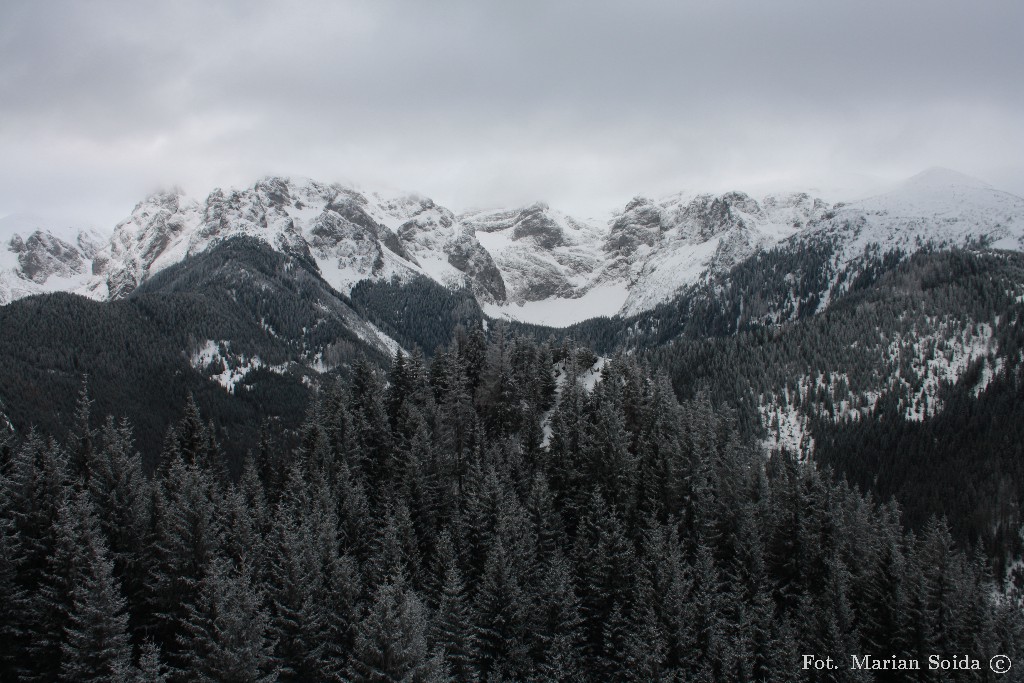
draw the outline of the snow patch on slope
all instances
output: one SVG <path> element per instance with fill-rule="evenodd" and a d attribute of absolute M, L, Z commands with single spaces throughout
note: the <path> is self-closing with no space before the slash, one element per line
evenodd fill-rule
<path fill-rule="evenodd" d="M 568 326 L 597 317 L 610 317 L 617 314 L 629 295 L 628 287 L 622 282 L 613 282 L 595 287 L 578 298 L 566 298 L 556 297 L 544 300 L 526 302 L 519 304 L 484 304 L 483 309 L 486 314 L 491 317 L 559 328 Z"/>
<path fill-rule="evenodd" d="M 992 324 L 966 321 L 929 319 L 927 323 L 930 332 L 918 332 L 915 328 L 892 336 L 878 350 L 881 357 L 889 360 L 887 371 L 877 377 L 872 388 L 852 389 L 853 383 L 846 373 L 828 372 L 804 376 L 778 392 L 760 396 L 759 404 L 761 422 L 767 432 L 761 443 L 768 451 L 784 448 L 805 458 L 813 454 L 814 442 L 809 430 L 809 418 L 814 417 L 838 422 L 859 420 L 871 414 L 884 392 L 896 392 L 903 419 L 920 422 L 935 415 L 943 408 L 942 389 L 961 380 L 973 363 L 982 363 L 977 381 L 969 388 L 974 397 L 980 395 L 1004 367 L 1004 360 L 999 357 Z"/>
<path fill-rule="evenodd" d="M 386 348 L 389 355 L 393 357 L 400 349 L 404 354 L 409 355 L 407 351 L 401 347 L 399 343 L 381 330 L 371 322 L 365 320 L 365 330 L 358 327 L 353 328 L 357 335 L 364 341 L 374 346 Z"/>
<path fill-rule="evenodd" d="M 623 280 L 628 283 L 630 294 L 621 311 L 623 315 L 635 314 L 654 307 L 673 298 L 685 287 L 717 273 L 722 273 L 759 250 L 772 246 L 802 230 L 805 226 L 824 215 L 828 207 L 820 200 L 801 193 L 766 196 L 759 201 L 741 192 L 730 192 L 719 195 L 684 193 L 675 194 L 657 202 L 641 197 L 635 198 L 612 220 L 604 248 L 609 260 L 600 277 L 601 281 Z"/>
<path fill-rule="evenodd" d="M 267 365 L 257 355 L 247 359 L 244 355 L 232 356 L 230 352 L 230 341 L 221 341 L 207 340 L 204 344 L 193 352 L 190 359 L 190 363 L 194 369 L 201 371 L 212 371 L 208 378 L 212 381 L 220 385 L 230 394 L 234 394 L 238 385 L 242 382 L 249 373 L 260 368 L 265 368 L 277 374 L 285 374 L 291 363 L 285 363 L 277 365 Z M 212 372 L 219 368 L 221 372 Z"/>
<path fill-rule="evenodd" d="M 479 243 L 487 250 L 500 272 L 505 285 L 508 303 L 521 304 L 550 299 L 572 299 L 580 297 L 593 285 L 604 261 L 600 246 L 603 236 L 602 229 L 554 210 L 541 202 L 521 209 L 471 212 L 463 215 L 459 221 L 465 228 L 474 232 Z M 516 311 L 509 311 L 508 316 L 516 318 Z"/>
<path fill-rule="evenodd" d="M 96 231 L 70 227 L 56 228 L 51 224 L 31 216 L 16 214 L 0 219 L 0 305 L 31 295 L 62 291 L 74 291 L 83 287 L 90 277 L 91 261 L 105 237 Z"/>
<path fill-rule="evenodd" d="M 774 451 L 785 450 L 795 455 L 801 460 L 807 461 L 814 450 L 814 440 L 810 433 L 808 424 L 809 418 L 791 405 L 783 406 L 768 404 L 763 404 L 759 407 L 762 423 L 767 429 L 767 435 L 762 441 L 763 448 L 770 453 Z"/>

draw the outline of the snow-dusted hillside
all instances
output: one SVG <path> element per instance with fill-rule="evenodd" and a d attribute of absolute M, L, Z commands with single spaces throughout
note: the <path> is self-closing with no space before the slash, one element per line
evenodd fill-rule
<path fill-rule="evenodd" d="M 509 288 L 509 304 L 486 307 L 488 314 L 560 327 L 598 316 L 639 313 L 671 299 L 683 288 L 713 273 L 722 272 L 759 250 L 780 242 L 824 215 L 829 206 L 803 193 L 765 197 L 760 202 L 739 191 L 719 195 L 678 193 L 658 201 L 640 197 L 633 199 L 603 227 L 582 222 L 538 204 L 520 210 L 480 212 L 466 215 L 462 220 L 473 228 L 480 242 L 491 252 Z"/>
<path fill-rule="evenodd" d="M 601 237 L 601 230 L 550 208 L 541 202 L 521 209 L 477 212 L 461 216 L 462 225 L 475 234 L 494 259 L 505 281 L 509 303 L 519 304 L 557 298 L 572 298 L 588 288 L 602 263 L 602 255 L 596 247 Z"/>
<path fill-rule="evenodd" d="M 449 209 L 435 204 L 431 199 L 412 194 L 389 199 L 373 194 L 380 202 L 375 205 L 380 221 L 395 230 L 403 248 L 415 261 L 424 274 L 449 288 L 470 286 L 480 302 L 503 302 L 506 297 L 506 284 L 489 251 L 481 245 L 471 227 L 460 223 Z"/>
<path fill-rule="evenodd" d="M 625 282 L 601 283 L 599 279 L 606 260 L 600 246 L 606 230 L 552 209 L 543 202 L 519 209 L 470 212 L 461 217 L 461 223 L 472 232 L 492 256 L 506 285 L 507 303 L 490 302 L 483 307 L 489 315 L 555 326 L 562 326 L 601 315 L 610 316 L 617 313 L 627 294 Z"/>

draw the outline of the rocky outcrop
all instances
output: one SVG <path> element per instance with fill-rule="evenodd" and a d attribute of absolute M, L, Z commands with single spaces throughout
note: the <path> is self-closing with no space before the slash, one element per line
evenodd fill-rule
<path fill-rule="evenodd" d="M 534 302 L 552 298 L 576 298 L 583 293 L 600 267 L 600 229 L 554 210 L 544 203 L 537 203 L 520 209 L 472 212 L 462 216 L 459 221 L 469 231 L 473 232 L 491 257 L 504 282 L 508 301 L 515 303 Z"/>
<path fill-rule="evenodd" d="M 88 257 L 79 246 L 70 244 L 50 234 L 37 230 L 24 241 L 18 234 L 11 238 L 8 246 L 10 251 L 17 255 L 21 273 L 24 278 L 40 284 L 45 283 L 49 277 L 56 275 L 66 277 L 74 276 L 85 271 Z"/>

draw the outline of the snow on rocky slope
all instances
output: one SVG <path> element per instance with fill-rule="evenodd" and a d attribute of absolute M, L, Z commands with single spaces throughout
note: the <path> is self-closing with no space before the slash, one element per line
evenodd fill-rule
<path fill-rule="evenodd" d="M 773 245 L 824 215 L 829 206 L 805 194 L 770 196 L 759 202 L 740 192 L 719 195 L 679 193 L 658 201 L 637 196 L 604 227 L 587 224 L 538 204 L 520 210 L 480 212 L 464 215 L 463 222 L 472 226 L 480 242 L 491 252 L 509 288 L 509 304 L 484 307 L 489 314 L 559 327 L 597 316 L 637 313 L 669 300 L 684 287 L 712 273 L 724 271 L 761 248 Z"/>
<path fill-rule="evenodd" d="M 255 236 L 280 251 L 315 263 L 324 279 L 337 290 L 348 293 L 355 284 L 364 279 L 408 279 L 422 274 L 453 286 L 470 286 L 482 299 L 503 297 L 502 285 L 487 254 L 470 234 L 459 233 L 450 212 L 415 196 L 387 199 L 338 185 L 307 180 L 270 177 L 242 190 L 214 190 L 202 203 L 186 197 L 179 191 L 156 193 L 137 205 L 130 216 L 116 226 L 110 243 L 96 257 L 93 269 L 96 277 L 87 288 L 89 294 L 100 299 L 125 297 L 148 277 L 174 263 L 235 235 Z"/>
<path fill-rule="evenodd" d="M 91 262 L 104 238 L 96 231 L 72 229 L 57 230 L 41 219 L 22 215 L 13 215 L 0 219 L 0 305 L 30 295 L 48 292 L 77 289 L 87 282 L 91 274 Z"/>
<path fill-rule="evenodd" d="M 461 224 L 449 209 L 435 204 L 431 199 L 415 195 L 403 195 L 389 200 L 375 193 L 370 196 L 379 201 L 375 206 L 381 222 L 392 227 L 398 236 L 402 247 L 415 261 L 425 275 L 450 288 L 469 286 L 481 303 L 503 302 L 506 298 L 506 286 L 501 273 L 488 250 L 482 246 L 471 226 Z"/>
<path fill-rule="evenodd" d="M 605 259 L 600 247 L 605 231 L 599 227 L 564 214 L 543 203 L 538 203 L 518 209 L 470 212 L 461 217 L 461 223 L 472 232 L 492 256 L 506 285 L 507 302 L 489 302 L 484 308 L 489 315 L 521 320 L 534 323 L 561 326 L 600 315 L 615 315 L 625 297 L 625 287 L 600 287 L 598 280 Z"/>
<path fill-rule="evenodd" d="M 670 299 L 682 288 L 710 274 L 726 271 L 758 250 L 771 246 L 796 233 L 825 214 L 828 207 L 824 202 L 803 193 L 766 197 L 759 202 L 742 192 L 730 192 L 719 195 L 678 193 L 659 202 L 639 197 L 631 201 L 622 213 L 613 219 L 604 247 L 608 260 L 604 280 L 625 279 L 628 283 L 629 295 L 619 312 L 625 314 L 638 313 Z"/>

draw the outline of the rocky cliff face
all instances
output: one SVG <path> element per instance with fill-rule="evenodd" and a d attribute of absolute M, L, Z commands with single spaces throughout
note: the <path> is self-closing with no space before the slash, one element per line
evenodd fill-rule
<path fill-rule="evenodd" d="M 17 255 L 20 270 L 25 278 L 38 284 L 43 284 L 52 276 L 71 277 L 85 271 L 88 258 L 94 253 L 95 245 L 88 241 L 80 238 L 76 244 L 72 245 L 50 234 L 38 230 L 24 240 L 18 235 L 13 236 L 8 243 L 8 250 Z"/>
<path fill-rule="evenodd" d="M 711 274 L 727 270 L 760 249 L 769 247 L 793 235 L 809 223 L 821 218 L 828 207 L 824 202 L 804 194 L 769 196 L 759 202 L 743 192 L 730 192 L 719 195 L 679 193 L 660 201 L 639 197 L 630 202 L 622 213 L 613 218 L 608 236 L 603 246 L 608 261 L 602 280 L 623 279 L 628 282 L 629 294 L 621 309 L 625 313 L 639 312 L 671 298 L 683 287 Z"/>
<path fill-rule="evenodd" d="M 129 217 L 117 225 L 108 244 L 94 256 L 92 271 L 96 278 L 89 288 L 97 297 L 116 299 L 126 296 L 151 274 L 184 257 L 184 252 L 176 259 L 171 246 L 178 246 L 182 239 L 195 233 L 203 221 L 203 209 L 198 203 L 184 196 L 179 189 L 152 195 L 136 205 Z"/>
<path fill-rule="evenodd" d="M 449 209 L 435 204 L 431 199 L 411 194 L 382 203 L 382 208 L 398 225 L 397 232 L 400 245 L 428 276 L 449 287 L 469 287 L 480 302 L 500 303 L 506 300 L 507 292 L 504 280 L 490 253 L 483 247 L 470 227 L 460 223 Z"/>

